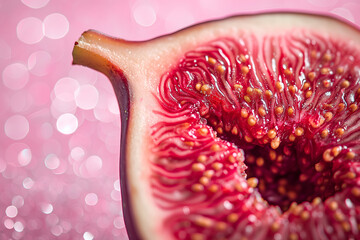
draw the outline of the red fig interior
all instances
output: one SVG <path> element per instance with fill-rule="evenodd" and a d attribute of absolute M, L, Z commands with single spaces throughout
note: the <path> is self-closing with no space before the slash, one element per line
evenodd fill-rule
<path fill-rule="evenodd" d="M 143 42 L 132 42 L 108 37 L 93 31 L 85 32 L 76 43 L 73 51 L 74 63 L 88 66 L 106 74 L 111 81 L 119 101 L 122 119 L 121 162 L 120 167 L 125 220 L 129 236 L 135 239 L 314 239 L 360 239 L 360 221 L 360 124 L 359 117 L 360 87 L 360 31 L 337 20 L 322 16 L 282 13 L 234 17 L 223 20 L 200 24 L 170 35 Z"/>

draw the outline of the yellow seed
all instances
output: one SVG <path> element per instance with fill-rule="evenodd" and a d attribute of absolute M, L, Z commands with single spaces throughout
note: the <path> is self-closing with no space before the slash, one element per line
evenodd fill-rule
<path fill-rule="evenodd" d="M 201 91 L 202 93 L 206 93 L 210 90 L 210 86 L 207 84 L 205 84 L 201 86 Z"/>
<path fill-rule="evenodd" d="M 229 155 L 228 160 L 230 163 L 235 163 L 236 162 L 236 158 L 232 155 Z"/>
<path fill-rule="evenodd" d="M 204 171 L 205 169 L 205 165 L 201 163 L 196 163 L 192 164 L 192 170 L 195 172 Z"/>
<path fill-rule="evenodd" d="M 238 128 L 235 126 L 234 126 L 231 131 L 232 134 L 234 135 L 238 135 Z"/>
<path fill-rule="evenodd" d="M 245 62 L 246 60 L 246 59 L 245 55 L 241 54 L 240 55 L 240 60 L 241 62 Z"/>
<path fill-rule="evenodd" d="M 249 126 L 254 126 L 255 125 L 257 121 L 255 117 L 254 116 L 250 116 L 247 121 L 247 122 Z"/>
<path fill-rule="evenodd" d="M 277 137 L 273 139 L 270 144 L 271 148 L 275 150 L 276 149 L 279 147 L 280 143 L 280 139 L 281 138 Z"/>
<path fill-rule="evenodd" d="M 354 103 L 350 105 L 349 108 L 351 112 L 355 112 L 356 111 L 358 107 L 357 104 Z"/>
<path fill-rule="evenodd" d="M 289 107 L 287 111 L 289 116 L 293 116 L 294 115 L 294 111 L 295 111 L 293 107 Z"/>
<path fill-rule="evenodd" d="M 289 236 L 289 240 L 298 240 L 298 235 L 295 233 L 290 233 Z"/>
<path fill-rule="evenodd" d="M 310 213 L 307 211 L 303 211 L 300 215 L 301 219 L 305 221 L 309 219 L 310 217 Z"/>
<path fill-rule="evenodd" d="M 340 87 L 342 88 L 346 88 L 350 86 L 350 82 L 347 80 L 345 80 L 341 82 Z"/>
<path fill-rule="evenodd" d="M 197 83 L 195 86 L 195 88 L 198 92 L 199 90 L 200 92 L 202 85 L 201 83 Z"/>
<path fill-rule="evenodd" d="M 265 93 L 265 95 L 267 99 L 271 99 L 272 95 L 273 95 L 271 91 L 270 90 L 266 90 Z"/>
<path fill-rule="evenodd" d="M 207 189 L 211 192 L 214 193 L 218 191 L 219 187 L 217 185 L 213 184 Z"/>
<path fill-rule="evenodd" d="M 223 168 L 223 164 L 219 162 L 216 162 L 212 164 L 212 168 L 216 170 L 217 171 Z"/>
<path fill-rule="evenodd" d="M 306 82 L 305 82 L 303 86 L 303 90 L 307 90 L 310 86 L 310 83 Z"/>
<path fill-rule="evenodd" d="M 309 72 L 308 75 L 308 79 L 312 82 L 314 80 L 316 76 L 315 72 Z"/>
<path fill-rule="evenodd" d="M 345 221 L 341 223 L 342 227 L 345 232 L 349 232 L 351 229 L 351 227 L 349 223 Z"/>
<path fill-rule="evenodd" d="M 204 186 L 198 183 L 196 183 L 192 185 L 192 190 L 195 192 L 200 192 L 204 190 Z"/>
<path fill-rule="evenodd" d="M 317 58 L 317 56 L 318 54 L 316 50 L 312 50 L 310 54 L 311 58 Z"/>
<path fill-rule="evenodd" d="M 247 87 L 246 92 L 246 93 L 251 96 L 253 94 L 254 90 L 252 87 Z"/>
<path fill-rule="evenodd" d="M 231 223 L 235 223 L 239 218 L 239 215 L 235 213 L 232 213 L 227 216 L 227 221 Z"/>
<path fill-rule="evenodd" d="M 289 91 L 291 94 L 292 96 L 293 94 L 293 97 L 296 92 L 296 87 L 291 85 L 291 86 L 288 87 Z"/>
<path fill-rule="evenodd" d="M 217 71 L 221 74 L 223 74 L 224 73 L 226 69 L 225 66 L 221 65 L 218 65 L 216 68 Z"/>
<path fill-rule="evenodd" d="M 199 155 L 197 159 L 198 162 L 203 163 L 207 160 L 207 157 L 204 155 Z"/>
<path fill-rule="evenodd" d="M 338 137 L 341 137 L 344 133 L 344 129 L 342 128 L 338 128 L 338 130 L 337 128 L 335 132 Z"/>
<path fill-rule="evenodd" d="M 263 117 L 266 115 L 266 111 L 264 107 L 262 106 L 260 106 L 258 110 L 259 115 Z"/>
<path fill-rule="evenodd" d="M 223 134 L 223 128 L 222 127 L 218 127 L 216 130 L 218 134 Z"/>
<path fill-rule="evenodd" d="M 356 197 L 360 197 L 360 187 L 354 187 L 351 189 L 351 193 Z"/>
<path fill-rule="evenodd" d="M 258 179 L 255 177 L 251 177 L 253 178 L 249 178 L 248 177 L 247 182 L 249 186 L 249 187 L 253 188 L 257 188 L 256 187 L 258 184 Z"/>
<path fill-rule="evenodd" d="M 215 152 L 219 151 L 221 149 L 219 144 L 214 144 L 211 146 L 211 150 Z"/>
<path fill-rule="evenodd" d="M 286 193 L 286 188 L 283 186 L 278 186 L 277 190 L 281 195 L 285 195 Z"/>
<path fill-rule="evenodd" d="M 284 72 L 284 74 L 288 77 L 292 75 L 292 71 L 289 69 L 285 69 Z"/>
<path fill-rule="evenodd" d="M 247 118 L 248 116 L 248 111 L 246 109 L 242 108 L 240 113 L 242 118 Z"/>
<path fill-rule="evenodd" d="M 256 160 L 256 165 L 260 167 L 262 167 L 263 166 L 265 162 L 264 158 L 260 157 L 259 156 Z"/>
<path fill-rule="evenodd" d="M 313 199 L 312 204 L 312 205 L 316 206 L 319 205 L 322 201 L 320 197 L 317 197 Z"/>
<path fill-rule="evenodd" d="M 196 218 L 194 222 L 196 225 L 202 227 L 207 228 L 212 226 L 214 222 L 212 219 L 206 217 L 200 216 Z"/>
<path fill-rule="evenodd" d="M 245 135 L 244 138 L 245 141 L 249 143 L 250 143 L 254 140 L 249 136 Z"/>
<path fill-rule="evenodd" d="M 298 137 L 303 135 L 304 133 L 304 129 L 302 127 L 298 127 L 294 130 L 296 131 L 294 132 L 297 137 L 298 135 Z"/>
<path fill-rule="evenodd" d="M 283 113 L 284 109 L 282 106 L 279 106 L 275 108 L 275 113 L 279 115 Z"/>
<path fill-rule="evenodd" d="M 315 170 L 318 172 L 322 172 L 325 168 L 325 167 L 324 163 L 320 162 L 316 164 L 315 165 Z"/>
<path fill-rule="evenodd" d="M 342 149 L 341 147 L 337 146 L 338 147 L 333 147 L 331 150 L 332 157 L 333 156 L 335 157 L 339 155 Z"/>
<path fill-rule="evenodd" d="M 320 71 L 322 75 L 326 75 L 330 73 L 330 69 L 325 67 L 323 69 L 322 67 Z"/>
<path fill-rule="evenodd" d="M 325 53 L 323 56 L 323 61 L 328 62 L 332 59 L 332 57 L 330 53 Z"/>
<path fill-rule="evenodd" d="M 205 238 L 205 236 L 203 234 L 199 233 L 195 233 L 191 234 L 191 240 L 204 240 Z"/>
<path fill-rule="evenodd" d="M 226 230 L 227 226 L 228 225 L 224 222 L 217 222 L 215 226 L 216 230 L 221 231 L 222 231 Z"/>
<path fill-rule="evenodd" d="M 329 130 L 325 129 L 321 132 L 321 138 L 323 138 L 323 139 L 327 137 L 329 134 Z"/>
<path fill-rule="evenodd" d="M 289 136 L 289 140 L 292 142 L 295 141 L 296 137 L 294 134 L 290 134 Z"/>
<path fill-rule="evenodd" d="M 280 228 L 280 223 L 275 221 L 271 226 L 271 229 L 273 232 L 277 232 Z"/>
<path fill-rule="evenodd" d="M 246 95 L 245 94 L 244 99 L 248 104 L 249 102 L 250 104 L 251 100 L 250 96 Z"/>
<path fill-rule="evenodd" d="M 242 74 L 244 75 L 248 74 L 249 70 L 250 69 L 246 66 L 242 66 L 241 69 Z"/>
<path fill-rule="evenodd" d="M 335 221 L 336 220 L 340 222 L 345 220 L 345 217 L 343 213 L 339 210 L 337 210 L 334 214 Z"/>
<path fill-rule="evenodd" d="M 310 98 L 311 97 L 313 92 L 310 90 L 306 92 L 305 95 L 306 98 Z"/>
<path fill-rule="evenodd" d="M 328 205 L 331 210 L 334 211 L 337 209 L 338 209 L 338 203 L 335 201 L 331 201 Z"/>
<path fill-rule="evenodd" d="M 211 65 L 215 65 L 216 61 L 217 60 L 211 57 L 208 57 L 207 62 L 211 64 Z"/>
<path fill-rule="evenodd" d="M 287 195 L 289 198 L 289 199 L 293 201 L 294 200 L 297 198 L 297 193 L 294 191 L 289 191 L 287 194 Z"/>
<path fill-rule="evenodd" d="M 284 88 L 284 84 L 281 82 L 277 81 L 275 84 L 275 86 L 279 92 L 282 92 Z"/>
<path fill-rule="evenodd" d="M 344 73 L 344 68 L 342 67 L 338 67 L 336 70 L 337 75 L 338 74 L 340 74 Z"/>
<path fill-rule="evenodd" d="M 331 154 L 331 149 L 328 149 L 324 151 L 323 155 L 323 159 L 325 162 L 329 162 L 333 160 L 334 158 Z"/>
<path fill-rule="evenodd" d="M 204 128 L 200 128 L 196 131 L 202 136 L 206 136 L 208 133 L 209 132 L 207 128 L 203 127 Z"/>
<path fill-rule="evenodd" d="M 207 185 L 209 182 L 210 181 L 208 177 L 203 176 L 203 177 L 200 178 L 199 181 L 202 185 Z"/>
<path fill-rule="evenodd" d="M 339 109 L 336 111 L 341 112 L 344 110 L 345 106 L 345 104 L 343 103 L 339 103 L 338 108 Z"/>
<path fill-rule="evenodd" d="M 346 159 L 347 159 L 351 160 L 355 158 L 355 153 L 351 151 L 350 151 L 346 153 Z"/>
<path fill-rule="evenodd" d="M 190 141 L 185 141 L 184 144 L 190 147 L 192 147 L 196 144 L 194 142 Z"/>
<path fill-rule="evenodd" d="M 326 122 L 328 122 L 332 119 L 333 115 L 331 112 L 326 112 L 324 115 Z"/>
<path fill-rule="evenodd" d="M 203 174 L 203 176 L 208 177 L 206 178 L 210 178 L 215 174 L 214 170 L 206 170 Z"/>
<path fill-rule="evenodd" d="M 330 83 L 331 84 L 330 80 L 323 80 L 323 86 L 326 88 L 330 87 Z"/>
<path fill-rule="evenodd" d="M 308 176 L 306 174 L 302 173 L 301 175 L 300 173 L 299 179 L 302 183 L 303 182 L 307 180 L 308 180 Z"/>
<path fill-rule="evenodd" d="M 234 84 L 234 89 L 237 90 L 242 90 L 243 88 L 244 87 L 240 84 Z"/>
<path fill-rule="evenodd" d="M 276 152 L 277 151 L 271 150 L 269 152 L 269 156 L 270 160 L 274 161 L 275 160 L 277 155 Z"/>
<path fill-rule="evenodd" d="M 277 133 L 275 129 L 270 129 L 268 132 L 267 136 L 271 139 L 274 139 L 275 138 Z"/>

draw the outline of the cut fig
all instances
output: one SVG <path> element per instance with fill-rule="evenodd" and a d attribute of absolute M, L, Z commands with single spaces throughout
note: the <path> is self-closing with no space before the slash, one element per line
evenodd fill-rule
<path fill-rule="evenodd" d="M 200 24 L 170 35 L 143 42 L 132 42 L 108 37 L 94 31 L 86 31 L 75 44 L 73 53 L 74 63 L 84 65 L 102 72 L 111 80 L 120 105 L 122 125 L 120 170 L 126 228 L 131 239 L 292 239 L 360 239 L 360 120 L 360 32 L 355 28 L 330 17 L 288 13 L 233 17 L 223 20 Z"/>

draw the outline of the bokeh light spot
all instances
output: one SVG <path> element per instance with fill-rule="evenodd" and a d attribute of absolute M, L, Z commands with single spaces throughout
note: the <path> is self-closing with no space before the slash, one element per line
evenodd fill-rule
<path fill-rule="evenodd" d="M 22 232 L 24 230 L 24 226 L 22 222 L 18 221 L 14 223 L 14 230 L 18 232 Z"/>
<path fill-rule="evenodd" d="M 23 187 L 26 189 L 31 189 L 34 185 L 34 181 L 29 177 L 28 177 L 24 179 L 23 182 Z"/>
<path fill-rule="evenodd" d="M 140 4 L 136 6 L 135 7 L 133 11 L 133 15 L 136 22 L 137 23 L 142 26 L 147 27 L 148 27 L 154 24 L 156 20 L 156 13 L 152 6 L 145 4 Z"/>
<path fill-rule="evenodd" d="M 53 170 L 58 168 L 60 165 L 60 161 L 58 157 L 54 154 L 51 154 L 47 155 L 44 161 L 45 162 L 45 166 L 49 169 Z"/>
<path fill-rule="evenodd" d="M 98 91 L 94 86 L 87 84 L 86 85 L 82 85 L 75 93 L 75 101 L 77 106 L 82 109 L 87 110 L 93 109 L 97 104 L 99 99 L 99 95 Z"/>
<path fill-rule="evenodd" d="M 16 217 L 18 213 L 18 210 L 16 206 L 10 205 L 12 206 L 8 206 L 5 211 L 7 217 L 12 218 Z"/>
<path fill-rule="evenodd" d="M 45 36 L 51 39 L 59 39 L 63 37 L 68 33 L 69 29 L 69 22 L 66 17 L 62 14 L 58 13 L 54 13 L 49 15 L 44 19 L 44 30 Z"/>
<path fill-rule="evenodd" d="M 53 212 L 53 205 L 49 203 L 45 203 L 41 205 L 41 209 L 44 214 L 49 214 Z"/>
<path fill-rule="evenodd" d="M 55 85 L 54 90 L 56 97 L 63 101 L 73 101 L 75 96 L 75 91 L 79 88 L 79 84 L 78 81 L 72 78 L 68 77 L 64 77 L 64 78 L 59 79 Z"/>
<path fill-rule="evenodd" d="M 48 52 L 44 51 L 38 51 L 31 54 L 28 59 L 28 68 L 31 73 L 37 76 L 44 76 L 49 72 L 51 65 L 51 56 Z"/>
<path fill-rule="evenodd" d="M 14 115 L 10 117 L 9 117 L 5 123 L 4 130 L 5 130 L 5 134 L 10 138 L 14 140 L 20 140 L 24 138 L 25 138 L 29 131 L 29 123 L 27 119 L 24 116 L 20 115 Z"/>
<path fill-rule="evenodd" d="M 24 87 L 27 83 L 29 79 L 29 75 L 27 67 L 23 64 L 19 63 L 14 63 L 12 64 L 11 64 L 6 67 L 5 68 L 2 73 L 2 78 L 4 85 L 10 89 L 14 90 L 18 90 Z"/>
<path fill-rule="evenodd" d="M 44 7 L 48 4 L 49 0 L 21 0 L 23 3 L 24 4 L 29 7 L 34 9 L 38 9 Z"/>
<path fill-rule="evenodd" d="M 94 239 L 94 235 L 93 234 L 89 232 L 85 232 L 83 235 L 84 240 L 90 240 Z"/>
<path fill-rule="evenodd" d="M 88 193 L 85 197 L 85 203 L 90 206 L 95 206 L 98 202 L 98 198 L 97 194 L 93 193 Z"/>
<path fill-rule="evenodd" d="M 21 166 L 26 166 L 30 163 L 32 158 L 32 154 L 30 149 L 26 148 L 19 152 L 18 157 L 18 161 Z"/>
<path fill-rule="evenodd" d="M 43 24 L 41 20 L 37 18 L 33 17 L 28 17 L 23 19 L 18 23 L 17 28 L 17 36 L 19 40 L 27 44 L 34 44 L 40 42 L 44 36 L 43 29 Z"/>
<path fill-rule="evenodd" d="M 66 114 L 62 114 L 57 120 L 57 123 L 56 123 L 58 131 L 66 135 L 74 133 L 78 127 L 78 122 L 77 117 L 70 113 L 64 113 Z"/>
<path fill-rule="evenodd" d="M 95 155 L 93 155 L 88 158 L 87 159 L 85 165 L 87 170 L 91 175 L 95 175 L 102 167 L 102 160 L 99 156 Z"/>

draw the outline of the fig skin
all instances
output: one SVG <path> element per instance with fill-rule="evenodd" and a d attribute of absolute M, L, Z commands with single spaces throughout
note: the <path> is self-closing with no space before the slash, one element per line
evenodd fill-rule
<path fill-rule="evenodd" d="M 122 123 L 120 167 L 120 173 L 122 188 L 123 210 L 128 234 L 131 239 L 173 239 L 172 233 L 162 225 L 169 213 L 159 207 L 153 194 L 149 183 L 152 175 L 151 168 L 152 152 L 150 148 L 153 146 L 151 128 L 163 120 L 163 116 L 155 113 L 164 111 L 156 97 L 160 80 L 163 74 L 176 67 L 180 59 L 184 58 L 184 54 L 212 40 L 226 36 L 237 36 L 243 32 L 251 33 L 257 36 L 263 36 L 274 32 L 289 31 L 294 28 L 302 28 L 337 38 L 341 31 L 341 38 L 346 41 L 351 40 L 355 46 L 360 46 L 360 35 L 358 30 L 341 22 L 327 17 L 297 14 L 288 14 L 284 13 L 234 17 L 224 20 L 201 24 L 170 35 L 143 42 L 130 42 L 108 37 L 93 31 L 85 32 L 75 45 L 73 53 L 74 63 L 90 67 L 103 73 L 110 79 L 119 103 Z M 201 235 L 193 235 L 195 239 Z"/>

